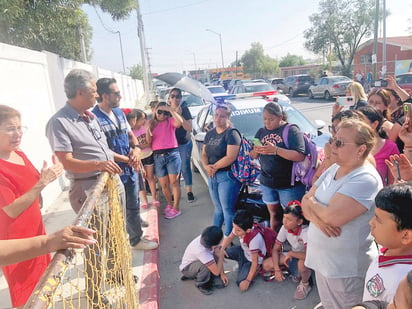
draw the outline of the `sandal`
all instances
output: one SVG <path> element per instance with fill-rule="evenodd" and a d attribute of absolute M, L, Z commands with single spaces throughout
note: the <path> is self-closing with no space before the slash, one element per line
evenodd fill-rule
<path fill-rule="evenodd" d="M 160 207 L 160 202 L 156 200 L 153 200 L 152 203 L 153 206 L 156 207 Z"/>
<path fill-rule="evenodd" d="M 297 300 L 301 300 L 305 299 L 311 290 L 311 286 L 310 286 L 309 282 L 305 284 L 304 284 L 301 282 L 297 287 L 294 294 L 294 298 Z"/>
<path fill-rule="evenodd" d="M 141 209 L 148 209 L 148 204 L 146 201 L 145 203 L 141 203 L 140 206 Z"/>

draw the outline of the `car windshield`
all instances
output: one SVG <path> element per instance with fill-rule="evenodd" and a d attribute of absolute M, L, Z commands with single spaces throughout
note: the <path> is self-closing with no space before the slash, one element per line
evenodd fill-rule
<path fill-rule="evenodd" d="M 226 92 L 224 88 L 222 87 L 211 87 L 207 89 L 212 93 L 222 93 Z"/>
<path fill-rule="evenodd" d="M 352 81 L 347 77 L 337 77 L 339 78 L 334 78 L 332 79 L 334 83 L 348 81 Z"/>
<path fill-rule="evenodd" d="M 232 111 L 231 121 L 236 128 L 249 140 L 253 139 L 255 135 L 259 128 L 263 127 L 263 117 L 262 119 L 263 108 L 249 108 L 251 109 L 236 110 Z M 317 135 L 317 131 L 306 117 L 293 107 L 283 106 L 283 108 L 287 115 L 288 119 L 288 123 L 297 124 L 302 131 L 310 134 L 312 138 Z"/>
<path fill-rule="evenodd" d="M 183 97 L 184 103 L 185 101 L 186 106 L 190 107 L 195 106 L 200 106 L 204 105 L 204 104 L 201 98 L 192 94 L 191 94 L 184 98 Z"/>
<path fill-rule="evenodd" d="M 273 91 L 274 89 L 271 85 L 261 83 L 263 84 L 259 84 L 253 85 L 245 86 L 245 92 L 247 93 L 260 92 L 269 91 Z"/>

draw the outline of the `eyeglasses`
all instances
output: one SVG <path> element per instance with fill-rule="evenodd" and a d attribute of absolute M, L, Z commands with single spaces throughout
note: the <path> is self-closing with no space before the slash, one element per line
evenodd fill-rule
<path fill-rule="evenodd" d="M 115 92 L 113 91 L 109 93 L 112 94 L 113 94 L 117 96 L 118 97 L 122 96 L 121 95 L 121 92 L 119 91 Z"/>
<path fill-rule="evenodd" d="M 171 116 L 170 112 L 163 110 L 157 110 L 157 114 L 160 115 L 164 114 L 162 115 L 166 116 Z"/>
<path fill-rule="evenodd" d="M 176 95 L 172 94 L 171 96 L 170 94 L 170 98 L 175 99 L 173 98 L 180 99 L 183 97 L 180 95 Z"/>
<path fill-rule="evenodd" d="M 340 139 L 334 138 L 330 140 L 330 144 L 333 145 L 334 145 L 338 148 L 341 148 L 348 144 L 359 145 L 355 143 L 344 142 L 344 141 Z"/>
<path fill-rule="evenodd" d="M 27 127 L 23 126 L 18 126 L 20 127 L 8 127 L 4 129 L 0 129 L 1 132 L 3 132 L 8 135 L 13 135 L 17 133 L 21 135 L 27 131 Z"/>

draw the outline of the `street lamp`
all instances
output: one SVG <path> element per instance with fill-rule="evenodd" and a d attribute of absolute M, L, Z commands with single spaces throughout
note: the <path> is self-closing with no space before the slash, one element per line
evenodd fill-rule
<path fill-rule="evenodd" d="M 223 53 L 222 42 L 222 38 L 221 33 L 216 32 L 210 29 L 205 29 L 205 30 L 215 34 L 219 36 L 220 42 L 221 56 L 222 64 L 222 68 L 224 68 L 224 60 Z"/>

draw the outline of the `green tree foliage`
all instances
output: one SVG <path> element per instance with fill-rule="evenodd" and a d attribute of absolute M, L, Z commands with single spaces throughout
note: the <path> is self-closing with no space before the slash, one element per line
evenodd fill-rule
<path fill-rule="evenodd" d="M 279 67 L 285 67 L 294 66 L 303 65 L 306 63 L 302 56 L 293 55 L 289 53 L 286 56 L 282 57 L 279 63 Z"/>
<path fill-rule="evenodd" d="M 131 11 L 135 2 L 134 0 L 119 0 L 115 1 L 105 0 L 88 1 L 76 0 L 0 0 L 0 42 L 36 50 L 46 50 L 58 54 L 63 57 L 76 60 L 81 60 L 80 34 L 82 34 L 85 44 L 86 53 L 90 55 L 90 45 L 92 34 L 92 30 L 88 22 L 87 16 L 81 9 L 82 4 L 88 4 L 101 7 L 103 11 L 108 12 L 112 15 L 113 19 L 120 19 L 127 16 L 127 12 Z"/>
<path fill-rule="evenodd" d="M 143 70 L 141 65 L 140 64 L 136 64 L 131 67 L 128 68 L 128 75 L 132 77 L 134 79 L 143 80 Z"/>
<path fill-rule="evenodd" d="M 256 42 L 251 44 L 251 48 L 243 54 L 240 60 L 243 66 L 244 73 L 249 74 L 254 78 L 267 78 L 273 75 L 279 71 L 279 66 L 277 60 L 272 58 L 269 56 L 264 54 L 264 50 L 262 44 Z"/>
<path fill-rule="evenodd" d="M 305 31 L 304 35 L 306 40 L 305 47 L 317 54 L 327 54 L 330 46 L 342 65 L 342 73 L 350 77 L 351 71 L 351 67 L 355 53 L 362 39 L 371 35 L 373 30 L 375 13 L 375 0 L 322 0 L 319 4 L 319 12 L 314 14 L 309 17 L 312 26 Z"/>

